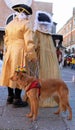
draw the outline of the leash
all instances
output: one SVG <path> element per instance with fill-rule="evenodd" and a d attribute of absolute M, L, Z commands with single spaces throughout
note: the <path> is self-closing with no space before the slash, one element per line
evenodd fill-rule
<path fill-rule="evenodd" d="M 30 61 L 28 64 L 28 70 L 30 71 L 30 75 L 35 77 L 38 78 L 39 76 L 39 62 L 38 61 L 35 63 L 34 63 Z"/>

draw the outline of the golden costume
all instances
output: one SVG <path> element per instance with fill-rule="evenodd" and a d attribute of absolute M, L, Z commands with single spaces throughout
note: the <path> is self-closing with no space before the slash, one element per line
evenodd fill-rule
<path fill-rule="evenodd" d="M 32 37 L 32 32 L 30 28 L 29 15 L 32 15 L 32 10 L 30 6 L 32 2 L 31 0 L 29 1 L 24 1 L 25 4 L 21 3 L 23 1 L 18 1 L 18 0 L 13 2 L 13 0 L 12 1 L 14 5 L 13 6 L 11 2 L 11 7 L 15 12 L 16 10 L 16 14 L 12 16 L 18 15 L 10 22 L 8 19 L 7 24 L 5 31 L 4 41 L 5 45 L 5 53 L 3 61 L 3 66 L 2 70 L 1 83 L 0 85 L 3 86 L 7 86 L 8 93 L 7 104 L 13 104 L 13 107 L 25 107 L 29 104 L 25 101 L 22 101 L 21 97 L 21 93 L 22 91 L 18 85 L 18 89 L 17 86 L 17 84 L 10 80 L 10 78 L 13 74 L 17 67 L 21 67 L 21 68 L 25 66 L 26 65 L 27 67 L 27 63 L 32 60 L 33 62 L 36 61 L 36 56 L 35 49 Z M 17 3 L 18 2 L 20 3 Z"/>
<path fill-rule="evenodd" d="M 40 21 L 39 21 L 37 26 L 34 32 L 34 41 L 36 49 L 37 55 L 39 62 L 39 78 L 45 79 L 52 78 L 60 78 L 60 74 L 58 62 L 56 53 L 56 49 L 53 42 L 51 34 L 49 32 L 49 22 L 47 27 L 47 22 L 45 25 L 44 22 L 40 24 Z M 54 100 L 53 98 L 47 98 L 46 96 L 45 100 L 41 99 L 41 96 L 40 99 L 40 106 L 43 107 L 52 107 L 57 106 L 57 104 Z M 38 12 L 38 14 L 41 13 L 39 14 L 43 13 L 43 14 L 46 12 Z M 41 18 L 41 15 L 40 16 Z"/>
<path fill-rule="evenodd" d="M 37 55 L 39 60 L 40 67 L 38 68 L 40 68 L 39 73 L 39 78 L 45 79 L 50 78 L 60 78 L 60 75 L 58 62 L 56 54 L 56 48 L 54 46 L 53 39 L 52 41 L 52 36 L 50 34 L 46 34 L 41 32 L 37 30 L 34 34 L 34 40 L 36 48 Z"/>
<path fill-rule="evenodd" d="M 35 49 L 34 50 L 34 45 L 32 37 L 32 32 L 30 28 L 29 20 L 24 19 L 20 20 L 18 18 L 19 17 L 14 18 L 14 20 L 13 20 L 6 26 L 4 40 L 6 50 L 3 63 L 2 74 L 1 79 L 2 77 L 0 85 L 3 86 L 10 86 L 12 89 L 14 86 L 14 85 L 12 81 L 11 82 L 10 78 L 13 74 L 16 68 L 16 67 L 21 66 L 27 65 L 26 64 L 26 59 L 30 60 L 29 61 L 36 58 Z"/>

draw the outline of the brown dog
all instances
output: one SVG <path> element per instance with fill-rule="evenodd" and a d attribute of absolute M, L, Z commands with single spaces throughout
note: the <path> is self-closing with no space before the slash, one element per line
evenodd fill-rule
<path fill-rule="evenodd" d="M 37 79 L 33 77 L 28 75 L 27 73 L 19 72 L 15 72 L 13 76 L 11 78 L 12 81 L 16 81 L 16 82 L 18 85 L 20 89 L 24 89 L 26 92 L 30 102 L 31 109 L 30 113 L 26 115 L 27 117 L 32 118 L 33 122 L 35 120 L 38 114 L 39 102 L 39 96 L 41 99 L 41 96 L 44 100 L 44 97 L 49 97 L 53 96 L 53 97 L 57 96 L 59 99 L 59 107 L 57 111 L 56 110 L 55 114 L 58 114 L 64 110 L 66 111 L 67 109 L 69 112 L 69 114 L 68 119 L 71 120 L 72 118 L 72 110 L 69 103 L 69 91 L 67 86 L 64 82 L 64 81 L 57 79 L 49 79 L 45 80 Z M 57 99 L 56 101 L 58 101 Z"/>

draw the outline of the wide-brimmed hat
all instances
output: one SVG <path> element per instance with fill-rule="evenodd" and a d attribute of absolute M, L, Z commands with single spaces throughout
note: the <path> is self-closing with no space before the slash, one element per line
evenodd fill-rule
<path fill-rule="evenodd" d="M 41 22 L 49 22 L 50 24 L 51 20 L 50 18 L 47 14 L 43 13 L 39 13 L 38 16 L 38 21 Z"/>
<path fill-rule="evenodd" d="M 52 24 L 52 19 L 51 15 L 47 12 L 39 10 L 39 11 L 36 12 L 36 18 L 35 18 L 37 22 L 41 24 L 41 23 L 48 24 Z"/>
<path fill-rule="evenodd" d="M 32 11 L 31 7 L 27 6 L 29 5 L 22 4 L 18 4 L 13 6 L 12 5 L 12 9 L 16 11 L 17 12 L 21 13 L 22 12 L 26 14 L 27 15 L 32 15 Z"/>

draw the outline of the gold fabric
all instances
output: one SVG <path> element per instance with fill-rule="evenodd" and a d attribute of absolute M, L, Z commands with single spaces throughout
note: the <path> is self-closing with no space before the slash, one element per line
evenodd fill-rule
<path fill-rule="evenodd" d="M 19 20 L 17 17 L 6 26 L 4 40 L 6 51 L 4 57 L 2 71 L 0 85 L 3 86 L 7 86 L 12 87 L 10 88 L 16 87 L 10 79 L 10 78 L 13 74 L 16 68 L 16 67 L 20 66 L 23 66 L 27 64 L 27 60 L 31 61 L 29 60 L 36 58 L 36 55 L 33 41 L 32 36 L 32 32 L 30 28 L 30 24 L 28 20 L 25 19 Z"/>
<path fill-rule="evenodd" d="M 39 78 L 45 79 L 50 78 L 61 78 L 60 76 L 60 72 L 58 62 L 56 52 L 56 48 L 55 50 L 54 44 L 52 38 L 53 37 L 49 34 L 47 34 L 37 31 L 35 32 L 34 33 L 34 40 L 37 54 L 39 62 Z M 44 99 L 40 98 L 40 106 L 43 107 L 52 107 L 57 106 L 57 104 L 54 100 L 53 98 L 47 98 L 47 97 Z"/>

